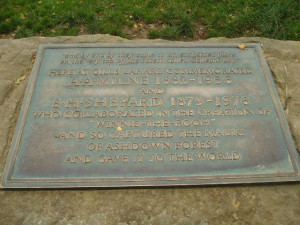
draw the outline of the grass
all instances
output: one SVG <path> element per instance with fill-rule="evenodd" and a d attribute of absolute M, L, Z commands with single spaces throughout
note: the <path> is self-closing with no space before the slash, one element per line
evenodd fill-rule
<path fill-rule="evenodd" d="M 0 0 L 0 32 L 1 36 L 9 35 L 18 38 L 33 36 L 51 36 L 105 33 L 130 38 L 139 37 L 142 33 L 146 33 L 148 38 L 160 38 L 172 40 L 185 40 L 223 36 L 227 37 L 256 36 L 287 40 L 300 40 L 300 0 L 178 0 L 94 0 L 66 0 L 62 1 L 52 0 Z"/>

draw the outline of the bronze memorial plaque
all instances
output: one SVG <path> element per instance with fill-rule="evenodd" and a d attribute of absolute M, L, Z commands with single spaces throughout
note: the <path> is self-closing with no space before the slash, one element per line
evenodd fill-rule
<path fill-rule="evenodd" d="M 158 186 L 244 183 L 265 182 L 299 181 L 299 157 L 297 153 L 275 89 L 274 83 L 259 44 L 249 44 L 244 48 L 238 48 L 239 44 L 218 44 L 176 43 L 174 44 L 84 44 L 62 45 L 41 45 L 39 49 L 23 102 L 7 162 L 2 183 L 2 188 L 52 188 L 85 187 Z"/>

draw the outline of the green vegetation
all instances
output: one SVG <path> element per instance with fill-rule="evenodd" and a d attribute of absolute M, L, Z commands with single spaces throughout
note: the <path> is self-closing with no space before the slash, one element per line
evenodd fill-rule
<path fill-rule="evenodd" d="M 189 40 L 221 36 L 229 37 L 248 36 L 259 36 L 278 39 L 300 40 L 300 0 L 179 0 L 105 0 L 66 0 L 62 1 L 54 0 L 0 0 L 0 34 L 13 36 L 17 38 L 32 36 L 51 36 L 105 33 L 130 38 L 139 37 L 146 33 L 148 38 L 160 38 L 174 40 Z"/>

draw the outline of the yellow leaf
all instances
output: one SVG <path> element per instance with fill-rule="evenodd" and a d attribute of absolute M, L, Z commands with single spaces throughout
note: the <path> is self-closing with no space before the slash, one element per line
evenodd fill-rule
<path fill-rule="evenodd" d="M 133 25 L 134 28 L 138 28 L 138 25 L 136 24 Z"/>
<path fill-rule="evenodd" d="M 243 50 L 246 48 L 246 44 L 242 44 L 238 45 L 238 49 L 239 47 L 242 51 Z"/>
<path fill-rule="evenodd" d="M 20 78 L 18 79 L 14 82 L 15 86 L 18 86 L 19 85 L 21 81 Z"/>
<path fill-rule="evenodd" d="M 233 205 L 235 206 L 234 207 L 237 209 L 238 209 L 240 204 L 238 203 Z"/>
<path fill-rule="evenodd" d="M 20 15 L 21 20 L 22 19 L 25 19 L 26 18 L 22 12 Z"/>
<path fill-rule="evenodd" d="M 117 131 L 122 131 L 122 127 L 118 126 L 117 129 Z"/>
<path fill-rule="evenodd" d="M 25 80 L 26 76 L 24 76 L 26 75 L 22 76 L 19 78 L 21 82 L 22 81 Z"/>

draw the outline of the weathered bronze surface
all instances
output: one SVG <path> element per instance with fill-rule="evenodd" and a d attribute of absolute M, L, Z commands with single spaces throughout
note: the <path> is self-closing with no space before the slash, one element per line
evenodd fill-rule
<path fill-rule="evenodd" d="M 39 49 L 24 99 L 7 162 L 2 183 L 3 188 L 43 188 L 88 187 L 152 186 L 214 184 L 299 181 L 299 157 L 295 149 L 292 138 L 279 101 L 272 78 L 259 44 L 249 44 L 243 49 L 237 44 L 108 44 L 52 45 L 41 45 Z"/>

